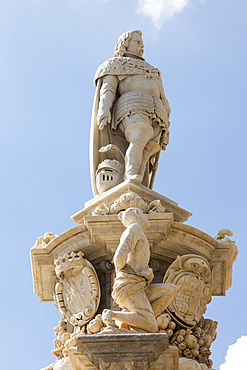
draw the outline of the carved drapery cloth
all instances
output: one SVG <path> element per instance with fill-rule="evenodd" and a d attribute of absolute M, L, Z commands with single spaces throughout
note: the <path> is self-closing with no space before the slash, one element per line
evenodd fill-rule
<path fill-rule="evenodd" d="M 144 277 L 136 275 L 137 274 L 131 274 L 125 271 L 121 271 L 117 276 L 115 279 L 112 293 L 112 297 L 121 308 L 126 308 L 121 305 L 121 302 L 123 302 L 125 298 L 133 294 L 139 290 L 141 289 L 145 289 L 147 285 L 147 281 Z"/>
<path fill-rule="evenodd" d="M 161 81 L 161 73 L 156 67 L 152 66 L 144 60 L 140 60 L 135 58 L 127 57 L 114 57 L 107 60 L 102 64 L 98 68 L 94 77 L 95 87 L 98 79 L 107 75 L 112 75 L 117 76 L 120 80 L 124 78 L 129 75 L 142 75 L 151 74 L 156 77 Z M 166 98 L 163 95 L 162 98 Z"/>

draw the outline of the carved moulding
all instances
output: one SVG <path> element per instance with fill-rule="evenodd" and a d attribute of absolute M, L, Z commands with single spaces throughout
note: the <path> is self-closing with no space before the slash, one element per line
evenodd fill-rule
<path fill-rule="evenodd" d="M 82 327 L 93 318 L 98 308 L 100 300 L 100 287 L 97 275 L 94 268 L 89 261 L 83 258 L 83 254 L 81 251 L 77 253 L 73 252 L 60 257 L 54 261 L 56 274 L 59 280 L 55 287 L 55 295 L 54 300 L 62 319 L 67 319 L 72 326 L 77 326 Z"/>
<path fill-rule="evenodd" d="M 145 213 L 153 214 L 154 213 L 165 213 L 165 209 L 162 205 L 160 200 L 155 200 L 151 201 L 149 205 L 137 194 L 134 192 L 128 191 L 115 200 L 113 204 L 109 207 L 106 206 L 105 203 L 100 203 L 91 214 L 95 216 L 100 215 L 104 215 L 117 214 L 121 211 L 132 207 L 141 209 Z"/>
<path fill-rule="evenodd" d="M 34 293 L 39 297 L 42 302 L 47 301 L 54 301 L 54 288 L 57 282 L 57 276 L 55 272 L 54 260 L 55 260 L 67 253 L 82 251 L 86 259 L 95 266 L 95 264 L 102 260 L 109 260 L 111 257 L 104 246 L 97 242 L 93 242 L 89 232 L 85 225 L 79 225 L 81 226 L 76 226 L 66 231 L 53 239 L 48 243 L 39 247 L 35 246 L 30 250 L 33 279 L 33 285 Z"/>
<path fill-rule="evenodd" d="M 214 295 L 225 295 L 225 291 L 232 286 L 232 271 L 233 263 L 236 261 L 238 253 L 238 249 L 234 241 L 226 236 L 233 236 L 233 231 L 226 229 L 222 229 L 217 232 L 219 233 L 213 238 L 217 241 L 217 247 L 211 263 L 213 275 L 213 280 L 221 283 L 216 287 L 218 288 Z M 219 262 L 219 255 L 225 253 L 227 256 L 224 261 L 224 267 Z M 225 274 L 225 278 L 222 282 L 219 276 L 220 274 L 225 266 L 226 273 Z M 220 294 L 223 290 L 224 294 Z"/>
<path fill-rule="evenodd" d="M 36 242 L 35 243 L 34 248 L 44 248 L 54 239 L 55 239 L 57 235 L 53 234 L 55 233 L 50 232 L 46 232 L 43 236 L 37 238 Z"/>
<path fill-rule="evenodd" d="M 103 193 L 85 203 L 85 208 L 70 217 L 75 223 L 79 225 L 84 223 L 84 216 L 95 214 L 101 215 L 106 214 L 113 214 L 118 212 L 123 209 L 120 204 L 125 202 L 125 209 L 128 208 L 128 201 L 130 200 L 129 193 L 133 193 L 140 197 L 139 202 L 136 198 L 138 204 L 137 208 L 143 209 L 143 205 L 152 203 L 152 209 L 155 205 L 151 202 L 159 200 L 160 202 L 159 208 L 162 209 L 160 206 L 164 207 L 166 212 L 173 213 L 174 219 L 176 221 L 183 222 L 187 220 L 192 214 L 178 206 L 178 204 L 170 199 L 165 197 L 158 193 L 144 186 L 136 184 L 128 180 Z M 156 205 L 156 213 L 158 207 Z M 149 212 L 151 209 L 147 211 L 148 213 L 153 213 Z M 126 198 L 126 193 L 128 195 Z"/>
<path fill-rule="evenodd" d="M 197 324 L 206 310 L 206 306 L 211 300 L 212 291 L 211 274 L 211 270 L 208 261 L 199 255 L 190 254 L 182 256 L 178 256 L 176 260 L 171 264 L 166 273 L 163 281 L 167 283 L 172 283 L 180 287 L 180 290 L 172 302 L 168 307 L 167 310 L 171 315 L 175 322 L 184 327 L 192 327 Z"/>
<path fill-rule="evenodd" d="M 110 261 L 115 251 L 124 228 L 117 216 L 117 215 L 96 216 L 89 215 L 83 217 L 84 224 L 76 226 L 55 237 L 47 243 L 37 243 L 31 250 L 31 258 L 34 293 L 39 297 L 41 301 L 54 301 L 53 293 L 57 278 L 53 261 L 59 257 L 72 252 L 82 250 L 86 259 L 90 261 L 94 266 L 102 260 L 106 260 Z M 227 243 L 223 240 L 216 240 L 205 233 L 188 225 L 173 221 L 173 217 L 172 213 L 156 213 L 150 214 L 150 211 L 147 216 L 150 223 L 150 228 L 146 231 L 146 235 L 151 246 L 151 257 L 156 259 L 163 263 L 171 264 L 176 259 L 177 255 L 195 254 L 200 255 L 209 261 L 212 272 L 212 295 L 220 296 L 225 295 L 226 291 L 231 286 L 232 266 L 237 254 L 237 246 L 232 242 Z"/>

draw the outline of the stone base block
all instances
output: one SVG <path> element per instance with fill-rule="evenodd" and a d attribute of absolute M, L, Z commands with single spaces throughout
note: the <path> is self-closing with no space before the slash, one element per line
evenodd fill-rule
<path fill-rule="evenodd" d="M 70 351 L 71 366 L 72 370 L 86 369 L 115 370 L 144 370 L 148 369 L 157 370 L 178 370 L 178 360 L 179 356 L 177 347 L 169 347 L 168 335 L 164 334 L 152 334 L 131 334 L 127 335 L 117 334 L 105 334 L 81 336 L 77 340 L 77 350 Z"/>

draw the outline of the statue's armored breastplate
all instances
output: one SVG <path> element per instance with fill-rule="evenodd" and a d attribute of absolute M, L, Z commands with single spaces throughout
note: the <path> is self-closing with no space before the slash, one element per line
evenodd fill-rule
<path fill-rule="evenodd" d="M 137 113 L 146 113 L 152 117 L 155 115 L 160 119 L 162 127 L 169 124 L 168 115 L 169 117 L 169 106 L 167 106 L 166 102 L 157 97 L 151 95 L 147 93 L 139 91 L 132 91 L 122 95 L 118 100 L 115 106 L 115 116 L 114 129 L 119 124 L 121 120 L 123 120 L 126 116 Z"/>

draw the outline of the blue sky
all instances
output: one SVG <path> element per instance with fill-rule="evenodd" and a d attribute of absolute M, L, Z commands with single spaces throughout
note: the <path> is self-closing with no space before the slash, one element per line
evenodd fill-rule
<path fill-rule="evenodd" d="M 162 154 L 154 188 L 158 192 L 178 202 L 180 206 L 194 214 L 187 222 L 214 237 L 221 228 L 232 229 L 240 253 L 233 269 L 233 285 L 225 297 L 214 297 L 205 316 L 219 321 L 218 337 L 212 347 L 215 370 L 223 363 L 228 346 L 247 333 L 246 304 L 246 225 L 246 127 L 246 79 L 247 52 L 246 47 L 247 23 L 247 4 L 245 0 L 190 0 L 177 0 L 177 8 L 171 8 L 172 2 L 167 0 L 124 0 L 0 0 L 0 91 L 1 133 L 0 137 L 1 167 L 0 197 L 1 207 L 1 298 L 0 312 L 2 360 L 1 365 L 3 369 L 35 370 L 54 362 L 55 358 L 52 354 L 54 336 L 53 329 L 59 321 L 59 315 L 53 303 L 41 303 L 33 293 L 29 251 L 38 237 L 49 231 L 59 234 L 75 226 L 69 216 L 83 208 L 84 202 L 92 198 L 89 173 L 88 146 L 91 110 L 94 92 L 93 77 L 98 66 L 112 55 L 118 36 L 126 30 L 139 29 L 143 32 L 146 60 L 161 70 L 166 94 L 172 110 L 170 143 L 166 152 Z M 164 4 L 171 7 L 162 8 Z"/>

